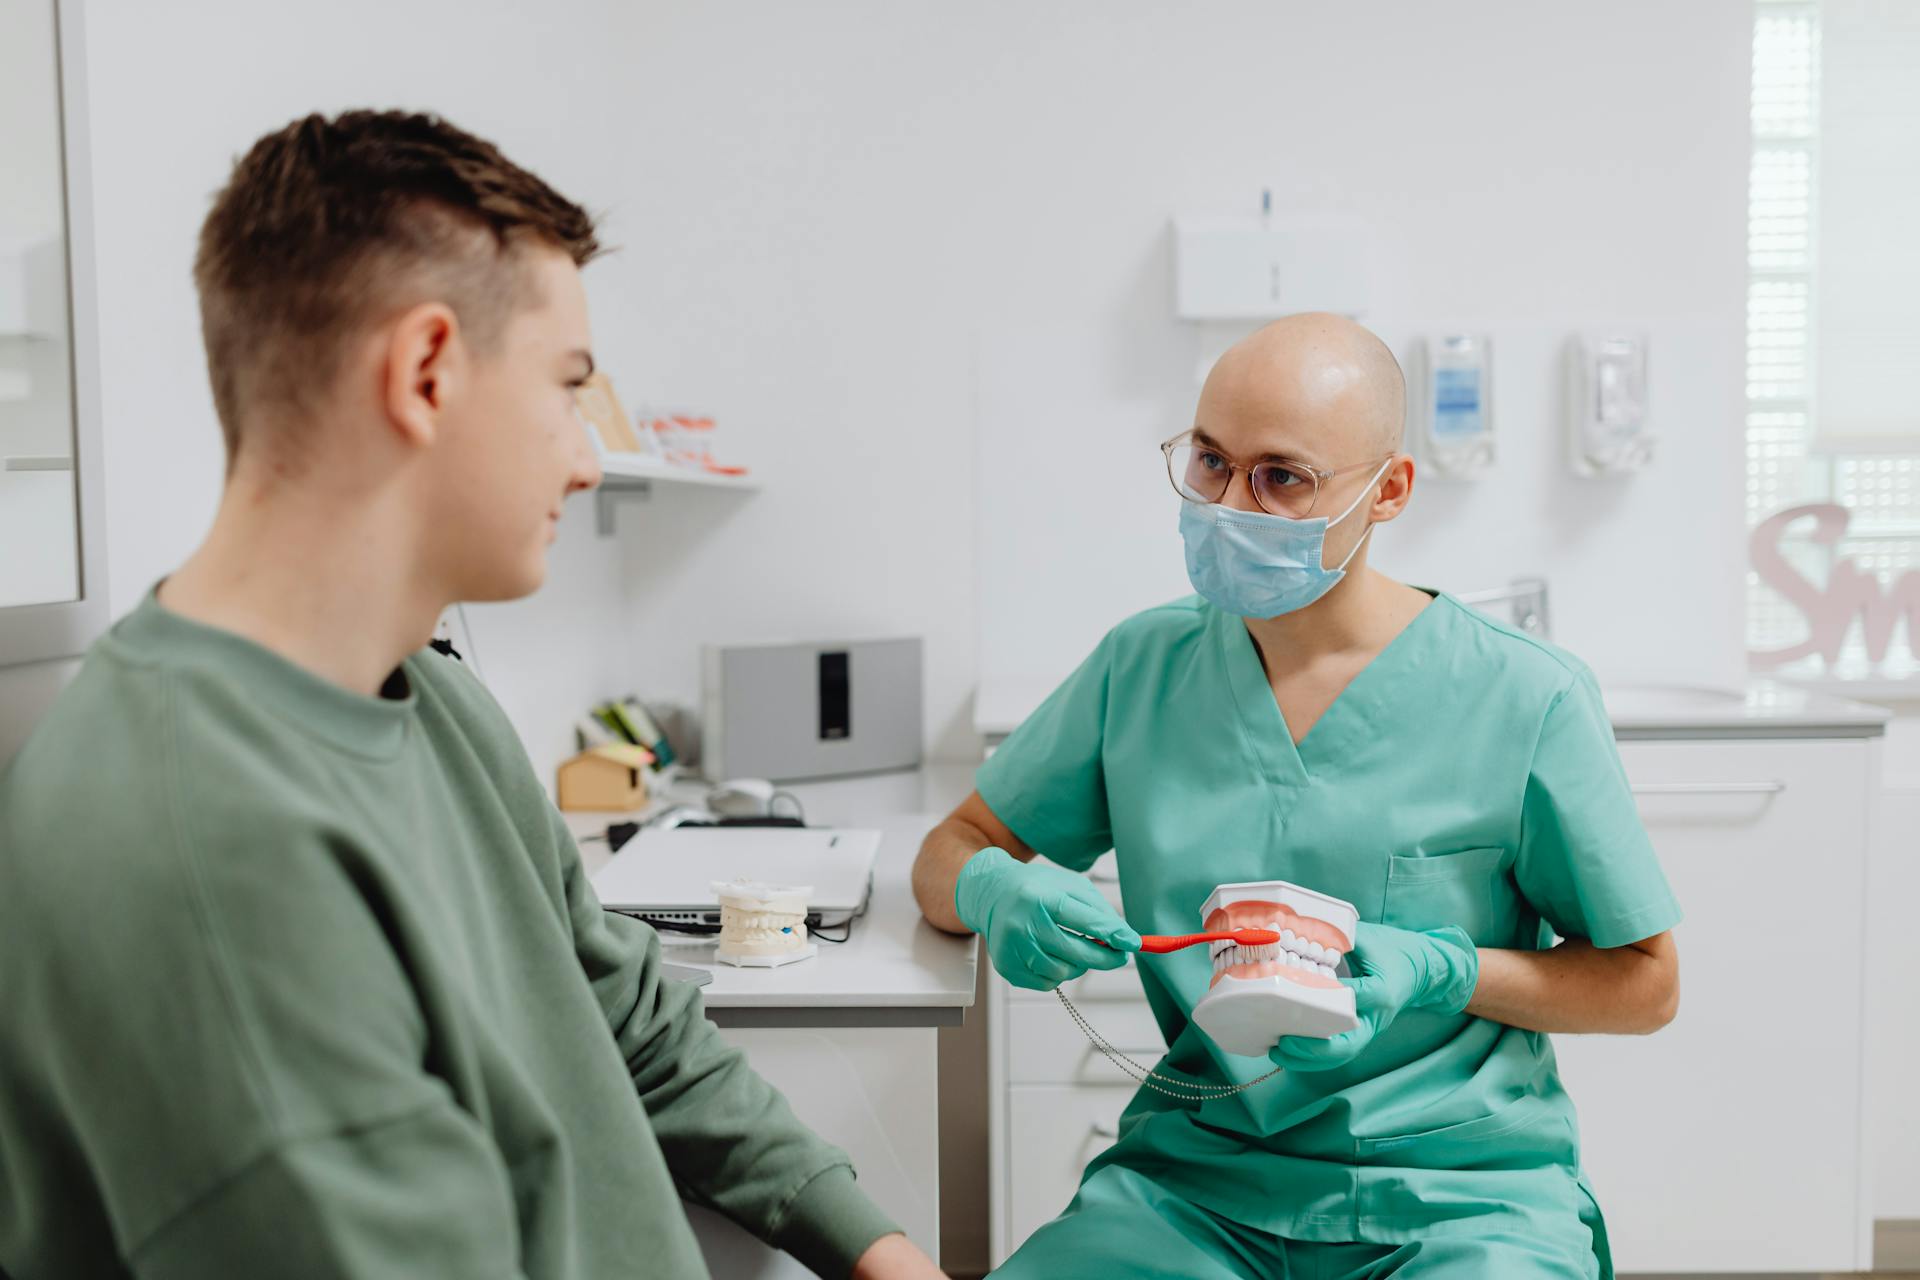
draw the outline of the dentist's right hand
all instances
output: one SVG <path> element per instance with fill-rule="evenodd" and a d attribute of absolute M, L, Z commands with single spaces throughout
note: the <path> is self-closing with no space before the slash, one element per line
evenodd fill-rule
<path fill-rule="evenodd" d="M 997 846 L 979 850 L 962 868 L 955 887 L 955 908 L 961 922 L 982 936 L 994 968 L 1013 985 L 1034 990 L 1050 990 L 1090 969 L 1112 970 L 1126 964 L 1126 953 L 1139 951 L 1141 940 L 1085 876 L 1044 861 L 1022 862 Z M 1109 944 L 1103 948 L 1089 937 Z"/>

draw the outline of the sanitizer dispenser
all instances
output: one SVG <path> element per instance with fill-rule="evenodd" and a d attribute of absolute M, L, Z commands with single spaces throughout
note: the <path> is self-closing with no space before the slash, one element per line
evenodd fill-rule
<path fill-rule="evenodd" d="M 1605 333 L 1577 335 L 1568 341 L 1565 355 L 1566 412 L 1571 462 L 1576 474 L 1587 477 L 1626 474 L 1638 471 L 1651 461 L 1655 442 L 1649 420 L 1647 377 L 1648 343 L 1644 335 Z"/>
<path fill-rule="evenodd" d="M 1414 353 L 1412 424 L 1418 453 L 1436 475 L 1468 479 L 1487 469 L 1495 457 L 1491 395 L 1491 338 L 1485 335 L 1441 335 L 1422 339 Z"/>

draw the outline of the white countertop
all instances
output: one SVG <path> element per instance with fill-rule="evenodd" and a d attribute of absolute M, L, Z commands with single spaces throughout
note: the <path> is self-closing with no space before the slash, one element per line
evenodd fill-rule
<path fill-rule="evenodd" d="M 1869 737 L 1881 734 L 1891 714 L 1885 709 L 1779 682 L 1755 680 L 1741 689 L 1718 689 L 1683 686 L 1642 685 L 1605 687 L 1602 692 L 1617 736 L 1623 740 Z M 1052 682 L 1036 677 L 1012 677 L 983 682 L 975 701 L 975 729 L 991 742 L 1010 733 L 1051 693 Z"/>
<path fill-rule="evenodd" d="M 713 981 L 701 989 L 705 1003 L 722 1025 L 956 1025 L 976 994 L 977 938 L 943 934 L 924 921 L 910 891 L 910 870 L 923 837 L 971 789 L 971 767 L 922 770 L 786 787 L 804 803 L 809 824 L 875 828 L 882 832 L 868 911 L 853 924 L 847 943 L 820 942 L 816 958 L 773 969 L 739 968 L 714 961 L 712 941 L 683 941 L 663 933 L 665 960 L 711 970 Z M 628 815 L 568 813 L 564 817 L 576 836 L 599 832 Z M 591 873 L 610 856 L 603 841 L 582 844 L 582 860 Z M 671 800 L 697 800 L 705 784 L 691 783 L 675 787 Z"/>
<path fill-rule="evenodd" d="M 1618 739 L 1678 738 L 1711 739 L 1868 737 L 1881 735 L 1892 714 L 1886 709 L 1773 681 L 1756 680 L 1737 690 L 1668 686 L 1623 686 L 1603 688 L 1603 697 Z"/>

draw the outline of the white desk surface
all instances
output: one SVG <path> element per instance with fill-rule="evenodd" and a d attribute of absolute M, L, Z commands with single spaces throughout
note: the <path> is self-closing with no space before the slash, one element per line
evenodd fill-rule
<path fill-rule="evenodd" d="M 912 896 L 909 873 L 923 837 L 971 789 L 972 767 L 934 767 L 930 769 L 785 787 L 803 802 L 809 824 L 876 828 L 882 832 L 869 911 L 853 924 L 848 943 L 820 943 L 816 958 L 775 969 L 738 968 L 714 961 L 712 942 L 679 943 L 663 933 L 665 960 L 710 969 L 715 977 L 701 992 L 717 1023 L 743 1026 L 959 1024 L 962 1010 L 974 1003 L 978 939 L 944 934 L 924 921 Z M 572 813 L 563 815 L 576 836 L 600 832 L 625 815 Z M 582 860 L 592 873 L 610 857 L 604 841 L 582 844 Z M 704 792 L 704 783 L 681 784 L 672 788 L 670 800 L 692 801 Z"/>

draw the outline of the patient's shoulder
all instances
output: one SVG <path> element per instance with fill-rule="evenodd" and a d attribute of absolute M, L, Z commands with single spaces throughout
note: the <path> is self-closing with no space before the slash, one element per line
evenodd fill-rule
<path fill-rule="evenodd" d="M 268 846 L 302 843 L 328 825 L 325 765 L 239 689 L 210 670 L 125 662 L 96 649 L 0 777 L 0 895 L 31 925 L 35 914 L 84 910 L 102 931 L 118 912 L 143 928 L 210 888 L 203 869 Z"/>
<path fill-rule="evenodd" d="M 461 659 L 427 646 L 406 658 L 402 668 L 419 701 L 419 713 L 424 731 L 438 750 L 446 750 L 446 740 L 453 736 L 475 751 L 494 773 L 530 771 L 524 747 L 509 717 L 472 669 Z"/>

